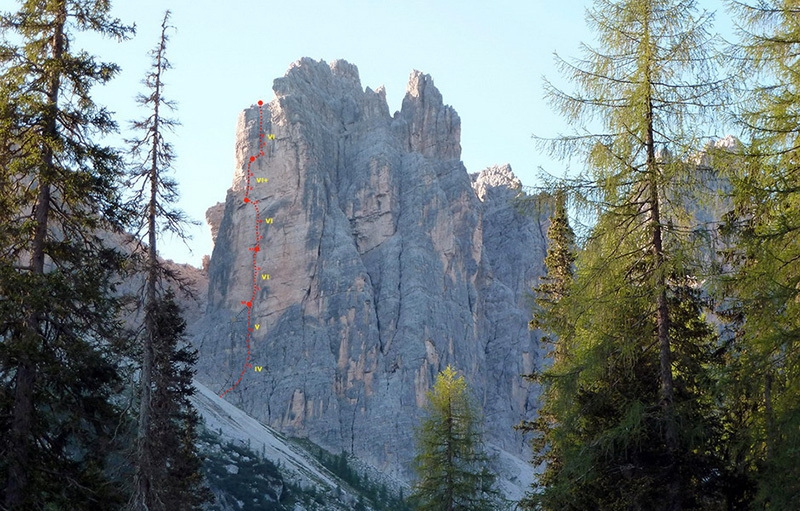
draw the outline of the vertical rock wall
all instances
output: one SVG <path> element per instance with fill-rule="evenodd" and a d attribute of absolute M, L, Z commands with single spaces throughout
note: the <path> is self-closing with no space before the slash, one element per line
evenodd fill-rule
<path fill-rule="evenodd" d="M 522 216 L 510 203 L 519 183 L 507 167 L 494 167 L 470 178 L 460 160 L 460 119 L 452 107 L 446 106 L 429 76 L 413 71 L 401 111 L 390 116 L 383 89 L 362 89 L 356 67 L 342 60 L 327 64 L 303 58 L 274 84 L 275 98 L 269 105 L 249 107 L 240 117 L 236 148 L 237 170 L 225 203 L 209 212 L 217 241 L 209 266 L 209 306 L 204 322 L 194 325 L 201 353 L 198 378 L 213 389 L 227 389 L 238 379 L 246 357 L 247 300 L 252 287 L 255 208 L 243 201 L 249 157 L 264 152 L 251 165 L 250 198 L 257 201 L 262 220 L 260 249 L 256 256 L 260 289 L 252 306 L 252 364 L 239 385 L 225 397 L 253 416 L 290 435 L 305 436 L 333 451 L 348 450 L 383 471 L 405 478 L 413 451 L 412 436 L 425 395 L 439 370 L 450 364 L 465 374 L 485 412 L 489 443 L 527 462 L 527 446 L 512 426 L 532 414 L 537 395 L 520 377 L 540 362 L 536 334 L 527 330 L 530 317 L 527 293 L 544 267 L 546 217 Z M 259 123 L 267 137 L 260 148 Z"/>

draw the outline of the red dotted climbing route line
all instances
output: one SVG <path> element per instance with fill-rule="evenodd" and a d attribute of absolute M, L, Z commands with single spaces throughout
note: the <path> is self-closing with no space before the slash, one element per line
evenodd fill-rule
<path fill-rule="evenodd" d="M 248 369 L 252 369 L 251 358 L 251 345 L 253 330 L 252 316 L 253 306 L 259 290 L 257 277 L 261 269 L 257 264 L 257 256 L 260 250 L 261 241 L 263 237 L 261 233 L 261 215 L 259 207 L 259 201 L 250 198 L 250 193 L 253 189 L 251 182 L 253 177 L 252 166 L 256 159 L 265 155 L 264 150 L 266 145 L 263 127 L 263 101 L 258 100 L 259 118 L 259 137 L 258 154 L 249 157 L 247 165 L 246 180 L 243 202 L 254 207 L 255 211 L 254 245 L 247 250 L 252 252 L 252 285 L 249 298 L 240 303 L 246 307 L 247 313 L 247 327 L 245 339 L 246 345 L 246 356 L 244 364 L 238 379 L 232 386 L 219 395 L 223 397 L 237 387 L 241 382 Z M 270 139 L 275 138 L 270 135 Z"/>

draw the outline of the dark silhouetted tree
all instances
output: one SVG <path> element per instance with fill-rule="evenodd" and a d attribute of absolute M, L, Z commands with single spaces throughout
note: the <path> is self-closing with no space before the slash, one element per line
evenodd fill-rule
<path fill-rule="evenodd" d="M 122 165 L 118 151 L 95 142 L 95 137 L 117 129 L 108 112 L 91 101 L 91 87 L 109 81 L 119 69 L 114 64 L 98 62 L 93 56 L 71 47 L 75 31 L 90 31 L 122 40 L 133 30 L 109 16 L 109 2 L 93 0 L 22 1 L 17 12 L 0 15 L 3 38 L 0 47 L 0 195 L 3 208 L 0 214 L 0 419 L 3 431 L 0 455 L 0 496 L 4 510 L 116 508 L 123 491 L 109 479 L 108 456 L 113 450 L 121 413 L 113 396 L 119 391 L 118 356 L 123 351 L 114 290 L 114 277 L 123 259 L 98 238 L 99 230 L 114 231 L 123 223 L 118 188 Z"/>
<path fill-rule="evenodd" d="M 199 460 L 195 447 L 199 417 L 188 398 L 193 392 L 191 381 L 196 353 L 187 346 L 181 346 L 185 325 L 171 291 L 164 295 L 162 291 L 164 281 L 177 278 L 158 259 L 157 242 L 160 233 L 170 232 L 186 240 L 183 228 L 187 221 L 184 214 L 172 207 L 178 197 L 177 183 L 167 176 L 174 158 L 172 147 L 164 136 L 178 124 L 166 115 L 166 110 L 174 110 L 174 104 L 165 98 L 163 75 L 170 67 L 166 54 L 170 12 L 166 11 L 162 22 L 159 42 L 152 52 L 152 68 L 143 81 L 149 93 L 137 96 L 137 102 L 151 111 L 146 118 L 133 123 L 134 130 L 142 133 L 141 137 L 130 141 L 136 162 L 131 172 L 131 186 L 135 191 L 129 206 L 136 212 L 134 223 L 137 234 L 146 240 L 146 255 L 143 261 L 145 288 L 143 304 L 145 316 L 142 334 L 139 415 L 135 462 L 134 494 L 129 507 L 134 511 L 197 509 L 210 495 L 203 486 Z"/>

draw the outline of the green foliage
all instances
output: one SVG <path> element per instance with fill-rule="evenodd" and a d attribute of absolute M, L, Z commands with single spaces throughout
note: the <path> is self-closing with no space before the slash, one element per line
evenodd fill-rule
<path fill-rule="evenodd" d="M 165 11 L 159 43 L 151 53 L 153 59 L 152 68 L 144 80 L 149 94 L 136 97 L 139 103 L 152 111 L 147 118 L 133 123 L 133 128 L 141 132 L 141 138 L 129 141 L 135 163 L 129 173 L 129 185 L 135 190 L 127 206 L 132 212 L 131 225 L 137 238 L 146 238 L 147 256 L 143 258 L 136 252 L 131 256 L 135 265 L 144 259 L 141 271 L 147 276 L 143 304 L 145 315 L 142 334 L 138 436 L 135 460 L 134 493 L 129 509 L 138 511 L 198 509 L 210 496 L 200 474 L 200 461 L 194 448 L 198 417 L 189 399 L 193 392 L 192 377 L 197 356 L 195 351 L 182 344 L 185 325 L 171 291 L 162 292 L 162 276 L 173 277 L 158 258 L 156 245 L 159 234 L 165 230 L 185 238 L 182 229 L 185 215 L 169 208 L 178 199 L 177 184 L 165 176 L 174 157 L 170 144 L 165 140 L 164 133 L 178 124 L 165 116 L 165 110 L 174 107 L 163 95 L 163 74 L 170 66 L 165 54 L 168 35 L 170 11 Z"/>
<path fill-rule="evenodd" d="M 207 507 L 211 510 L 225 508 L 222 506 L 243 502 L 242 508 L 235 506 L 243 511 L 287 511 L 293 508 L 290 504 L 294 500 L 286 489 L 284 481 L 277 466 L 248 447 L 231 443 L 222 444 L 218 436 L 207 431 L 204 431 L 199 435 L 203 460 L 203 469 L 209 485 L 218 495 L 217 503 Z"/>
<path fill-rule="evenodd" d="M 537 376 L 544 387 L 544 400 L 536 420 L 522 426 L 533 434 L 534 463 L 543 469 L 530 495 L 521 503 L 524 509 L 569 510 L 592 509 L 663 509 L 665 483 L 670 477 L 660 398 L 658 358 L 653 340 L 655 325 L 653 305 L 632 276 L 607 274 L 600 280 L 582 264 L 600 262 L 589 255 L 598 249 L 591 244 L 579 256 L 573 291 L 559 300 L 553 311 L 562 315 L 557 348 L 563 354 Z M 684 490 L 683 509 L 720 509 L 727 475 L 720 450 L 722 424 L 716 415 L 715 386 L 711 371 L 721 368 L 716 335 L 701 317 L 702 303 L 697 292 L 689 286 L 673 286 L 670 303 L 674 361 L 676 418 L 680 422 L 678 450 L 681 483 Z"/>
<path fill-rule="evenodd" d="M 350 455 L 344 451 L 336 455 L 305 439 L 294 439 L 310 453 L 325 467 L 347 484 L 360 495 L 357 505 L 366 510 L 365 498 L 369 503 L 371 508 L 375 511 L 411 511 L 409 505 L 403 497 L 402 492 L 398 495 L 389 489 L 386 484 L 376 480 L 370 480 L 368 474 L 360 472 L 350 464 Z"/>
<path fill-rule="evenodd" d="M 719 292 L 726 317 L 735 333 L 731 339 L 729 370 L 724 377 L 731 390 L 729 401 L 732 415 L 738 411 L 739 425 L 737 457 L 740 472 L 755 480 L 757 490 L 756 503 L 763 509 L 790 509 L 800 500 L 800 465 L 796 462 L 800 447 L 800 289 L 800 273 L 797 262 L 800 257 L 800 158 L 800 118 L 797 113 L 800 102 L 800 79 L 796 72 L 796 57 L 800 47 L 800 6 L 795 2 L 767 0 L 756 4 L 732 3 L 744 29 L 740 50 L 754 83 L 737 117 L 750 141 L 740 154 L 718 160 L 726 169 L 733 186 L 731 195 L 733 206 L 728 219 L 729 248 L 726 252 L 729 273 L 722 278 Z"/>
<path fill-rule="evenodd" d="M 196 450 L 200 419 L 190 400 L 194 392 L 192 381 L 198 352 L 183 340 L 186 326 L 172 292 L 168 291 L 154 306 L 156 312 L 155 323 L 152 412 L 148 437 L 153 449 L 152 469 L 153 473 L 152 482 L 158 508 L 178 511 L 198 509 L 212 497 L 204 484 L 201 468 L 203 463 Z"/>
<path fill-rule="evenodd" d="M 575 236 L 568 219 L 566 207 L 566 197 L 563 191 L 558 191 L 553 195 L 554 207 L 547 233 L 548 243 L 547 254 L 544 261 L 547 271 L 539 286 L 534 289 L 535 297 L 535 305 L 532 319 L 529 325 L 530 329 L 542 329 L 548 332 L 556 333 L 569 326 L 560 322 L 562 316 L 555 310 L 559 301 L 568 294 L 573 279 L 575 256 Z M 554 341 L 549 337 L 543 337 L 542 342 L 550 343 Z M 558 351 L 558 343 L 555 350 Z"/>
<path fill-rule="evenodd" d="M 568 160 L 574 156 L 586 162 L 596 191 L 608 201 L 594 206 L 612 208 L 629 200 L 628 193 L 636 189 L 638 183 L 649 177 L 644 173 L 649 155 L 646 147 L 649 135 L 654 145 L 668 150 L 677 162 L 694 154 L 709 116 L 719 111 L 722 100 L 724 78 L 711 78 L 719 62 L 713 54 L 714 43 L 708 31 L 711 15 L 704 13 L 696 14 L 695 2 L 690 0 L 596 0 L 587 13 L 587 23 L 596 35 L 599 49 L 583 45 L 583 57 L 573 61 L 557 60 L 563 74 L 577 86 L 577 92 L 567 94 L 546 81 L 545 90 L 555 109 L 576 127 L 575 134 L 541 142 L 558 156 Z M 670 168 L 663 167 L 663 181 L 670 180 Z"/>
<path fill-rule="evenodd" d="M 417 479 L 413 493 L 409 498 L 417 511 L 475 511 L 496 509 L 493 486 L 495 477 L 487 468 L 488 459 L 482 448 L 479 417 L 463 376 L 457 377 L 455 371 L 449 366 L 439 374 L 431 391 L 427 393 L 426 415 L 417 431 L 417 454 L 414 461 L 414 469 Z"/>
<path fill-rule="evenodd" d="M 545 85 L 555 107 L 576 127 L 576 134 L 542 142 L 557 156 L 582 159 L 587 169 L 576 177 L 556 183 L 580 214 L 588 213 L 591 226 L 572 273 L 571 238 L 563 210 L 556 210 L 547 270 L 532 324 L 555 336 L 554 365 L 532 376 L 544 385 L 544 401 L 537 419 L 521 427 L 534 433 L 534 462 L 544 470 L 523 506 L 529 509 L 565 510 L 594 509 L 721 509 L 726 474 L 718 447 L 722 428 L 716 415 L 714 379 L 708 375 L 722 362 L 714 358 L 719 341 L 702 317 L 703 304 L 695 288 L 695 275 L 702 270 L 700 248 L 708 236 L 693 227 L 691 208 L 697 193 L 705 188 L 687 157 L 695 153 L 706 115 L 714 111 L 722 97 L 721 80 L 711 78 L 713 42 L 707 32 L 710 16 L 696 13 L 693 1 L 597 0 L 587 14 L 588 23 L 596 31 L 599 49 L 583 46 L 584 57 L 572 63 L 560 60 L 562 69 L 578 88 L 573 94 Z"/>
<path fill-rule="evenodd" d="M 547 235 L 549 243 L 544 263 L 548 271 L 545 281 L 539 288 L 539 292 L 552 301 L 556 301 L 567 294 L 567 288 L 573 278 L 573 266 L 575 259 L 575 238 L 574 233 L 569 223 L 566 208 L 566 200 L 563 191 L 557 191 L 554 197 L 555 206 L 548 230 Z"/>
<path fill-rule="evenodd" d="M 132 30 L 108 16 L 108 2 L 84 0 L 44 2 L 22 1 L 17 12 L 0 14 L 0 113 L 0 303 L 0 430 L 5 431 L 0 446 L 0 504 L 9 509 L 116 509 L 125 501 L 125 490 L 110 474 L 109 453 L 117 451 L 127 423 L 120 407 L 123 383 L 118 371 L 122 358 L 129 353 L 118 317 L 119 303 L 113 297 L 116 273 L 122 265 L 122 256 L 104 245 L 96 234 L 99 229 L 117 230 L 124 219 L 117 185 L 122 169 L 119 152 L 96 141 L 116 128 L 108 112 L 91 101 L 90 87 L 108 82 L 118 69 L 70 46 L 74 31 L 87 30 L 122 39 Z"/>

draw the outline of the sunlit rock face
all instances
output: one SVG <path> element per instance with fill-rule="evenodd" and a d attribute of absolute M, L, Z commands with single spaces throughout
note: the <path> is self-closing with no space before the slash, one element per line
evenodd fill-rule
<path fill-rule="evenodd" d="M 204 321 L 192 325 L 201 355 L 198 378 L 221 393 L 235 384 L 244 367 L 244 378 L 225 398 L 285 434 L 307 437 L 334 452 L 346 450 L 387 473 L 407 480 L 414 446 L 413 435 L 425 397 L 437 373 L 449 364 L 464 374 L 485 414 L 487 440 L 505 458 L 528 460 L 527 443 L 512 427 L 533 414 L 537 391 L 520 377 L 541 362 L 536 332 L 529 332 L 529 293 L 543 269 L 547 215 L 522 214 L 512 203 L 520 184 L 508 166 L 493 167 L 470 177 L 460 159 L 460 118 L 452 107 L 445 105 L 430 76 L 413 71 L 400 112 L 390 114 L 383 89 L 362 88 L 356 66 L 340 60 L 329 64 L 302 58 L 274 83 L 275 100 L 246 109 L 239 118 L 234 179 L 224 204 L 210 210 L 216 244 L 209 266 L 208 310 Z M 251 367 L 247 367 L 247 324 L 254 328 L 250 335 Z M 259 289 L 248 308 L 255 281 Z"/>

